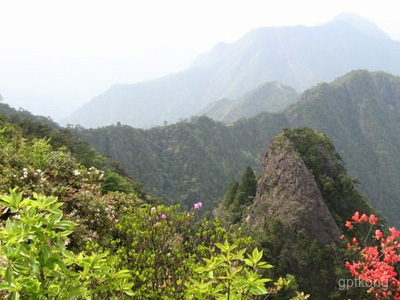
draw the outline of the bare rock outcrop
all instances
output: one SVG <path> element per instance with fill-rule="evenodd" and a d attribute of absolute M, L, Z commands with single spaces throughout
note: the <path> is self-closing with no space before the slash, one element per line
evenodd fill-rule
<path fill-rule="evenodd" d="M 325 201 L 312 173 L 307 167 L 301 156 L 290 140 L 281 133 L 274 140 L 262 159 L 260 175 L 258 182 L 255 200 L 245 213 L 244 219 L 247 224 L 257 226 L 265 222 L 270 218 L 277 218 L 281 220 L 282 224 L 286 225 L 295 230 L 302 230 L 309 236 L 316 239 L 323 245 L 339 242 L 340 231 Z"/>

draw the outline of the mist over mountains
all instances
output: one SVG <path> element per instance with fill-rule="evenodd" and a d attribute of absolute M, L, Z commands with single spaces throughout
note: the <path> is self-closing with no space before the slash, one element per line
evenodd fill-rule
<path fill-rule="evenodd" d="M 172 122 L 198 114 L 209 104 L 223 98 L 235 99 L 262 84 L 269 81 L 276 81 L 302 91 L 319 82 L 329 81 L 354 69 L 384 70 L 396 74 L 400 74 L 400 42 L 394 40 L 369 21 L 354 15 L 342 14 L 325 24 L 313 27 L 300 26 L 290 27 L 269 27 L 254 29 L 235 42 L 230 44 L 222 43 L 215 46 L 210 52 L 198 57 L 186 71 L 166 76 L 156 80 L 134 84 L 115 85 L 103 94 L 96 97 L 73 114 L 65 123 L 79 124 L 85 127 L 94 127 L 114 124 L 118 122 L 136 127 L 142 128 L 160 125 L 165 121 Z"/>

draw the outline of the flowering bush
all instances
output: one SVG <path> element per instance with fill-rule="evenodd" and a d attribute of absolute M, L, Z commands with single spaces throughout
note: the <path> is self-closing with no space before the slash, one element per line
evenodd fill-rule
<path fill-rule="evenodd" d="M 347 248 L 351 251 L 359 253 L 358 261 L 346 262 L 346 266 L 350 272 L 354 277 L 367 283 L 368 288 L 367 292 L 371 295 L 372 299 L 400 299 L 400 283 L 398 270 L 400 257 L 400 246 L 397 240 L 400 235 L 400 231 L 392 227 L 388 230 L 384 230 L 378 227 L 378 218 L 372 214 L 370 216 L 356 212 L 352 217 L 352 219 L 346 222 L 345 226 L 350 230 L 357 226 L 364 224 L 368 224 L 369 228 L 369 232 L 367 236 L 363 241 L 355 237 L 347 244 Z M 374 234 L 369 245 L 366 244 L 372 232 Z"/>
<path fill-rule="evenodd" d="M 138 193 L 133 192 L 128 194 L 114 192 L 104 193 L 104 190 L 111 191 L 123 185 L 125 190 L 132 190 L 127 187 L 127 179 L 121 181 L 121 176 L 109 170 L 105 172 L 93 167 L 85 167 L 79 163 L 75 157 L 62 146 L 56 150 L 52 148 L 50 139 L 24 139 L 18 128 L 8 123 L 4 126 L 0 121 L 0 193 L 7 193 L 9 189 L 15 187 L 22 192 L 24 197 L 32 197 L 35 193 L 50 196 L 55 196 L 64 204 L 62 208 L 65 218 L 79 224 L 70 237 L 71 241 L 70 248 L 78 249 L 82 247 L 88 242 L 92 241 L 99 242 L 106 246 L 113 237 L 115 225 L 120 215 L 126 213 L 126 209 L 139 202 Z M 145 199 L 147 195 L 140 195 Z"/>

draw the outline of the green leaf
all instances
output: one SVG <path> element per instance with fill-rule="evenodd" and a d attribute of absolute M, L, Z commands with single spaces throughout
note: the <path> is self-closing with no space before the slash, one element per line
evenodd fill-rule
<path fill-rule="evenodd" d="M 4 277 L 4 279 L 10 286 L 12 283 L 12 272 L 10 266 L 7 266 L 6 269 Z"/>

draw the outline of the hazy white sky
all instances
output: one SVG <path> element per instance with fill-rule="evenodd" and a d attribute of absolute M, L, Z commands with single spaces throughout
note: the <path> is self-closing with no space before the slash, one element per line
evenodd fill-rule
<path fill-rule="evenodd" d="M 8 103 L 17 107 L 21 106 L 33 112 L 48 115 L 59 121 L 81 105 L 110 87 L 113 83 L 132 83 L 153 78 L 185 69 L 198 54 L 209 50 L 219 41 L 232 42 L 253 28 L 263 26 L 302 25 L 313 25 L 325 22 L 341 12 L 355 13 L 372 21 L 393 37 L 400 40 L 400 17 L 398 13 L 398 1 L 362 1 L 337 0 L 333 1 L 309 0 L 295 1 L 281 0 L 248 0 L 244 1 L 226 0 L 204 0 L 200 1 L 182 0 L 113 0 L 107 1 L 95 0 L 26 0 L 0 0 L 0 92 Z"/>

